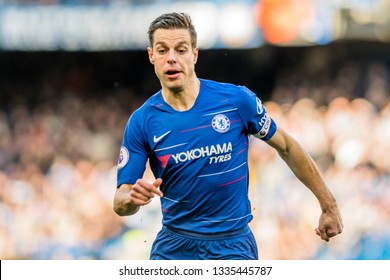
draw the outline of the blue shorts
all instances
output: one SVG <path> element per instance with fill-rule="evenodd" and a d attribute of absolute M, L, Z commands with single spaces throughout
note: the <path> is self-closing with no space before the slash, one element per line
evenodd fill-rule
<path fill-rule="evenodd" d="M 210 234 L 200 234 L 179 230 L 168 228 L 164 226 L 158 234 L 151 249 L 150 260 L 258 260 L 258 255 L 257 244 L 251 229 L 247 226 L 241 229 L 226 233 Z"/>

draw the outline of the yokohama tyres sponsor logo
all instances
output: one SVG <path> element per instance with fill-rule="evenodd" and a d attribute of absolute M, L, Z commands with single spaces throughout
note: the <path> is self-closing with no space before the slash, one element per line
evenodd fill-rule
<path fill-rule="evenodd" d="M 176 164 L 180 162 L 182 163 L 188 161 L 205 157 L 210 157 L 210 163 L 212 163 L 212 159 L 216 158 L 220 158 L 218 156 L 225 154 L 231 153 L 232 151 L 232 146 L 231 141 L 227 143 L 207 146 L 190 150 L 172 155 L 172 157 L 175 161 Z M 230 160 L 230 156 L 228 157 L 224 156 L 225 160 Z"/>

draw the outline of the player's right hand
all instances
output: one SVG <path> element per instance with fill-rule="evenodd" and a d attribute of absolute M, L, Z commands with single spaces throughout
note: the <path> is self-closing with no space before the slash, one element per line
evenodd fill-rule
<path fill-rule="evenodd" d="M 138 179 L 134 185 L 132 187 L 130 194 L 130 202 L 134 204 L 135 205 L 141 206 L 149 204 L 151 201 L 155 196 L 156 195 L 160 197 L 163 197 L 163 193 L 161 192 L 159 188 L 162 182 L 162 178 L 157 178 L 153 183 L 149 183 L 147 180 L 143 179 Z"/>

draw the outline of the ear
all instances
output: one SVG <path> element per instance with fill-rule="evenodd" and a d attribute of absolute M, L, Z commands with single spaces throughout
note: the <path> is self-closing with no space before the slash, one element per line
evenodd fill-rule
<path fill-rule="evenodd" d="M 153 51 L 154 50 L 150 47 L 147 48 L 147 49 L 149 60 L 151 64 L 154 64 Z"/>
<path fill-rule="evenodd" d="M 196 64 L 198 59 L 199 49 L 198 48 L 194 48 L 193 52 L 194 54 L 194 64 Z"/>

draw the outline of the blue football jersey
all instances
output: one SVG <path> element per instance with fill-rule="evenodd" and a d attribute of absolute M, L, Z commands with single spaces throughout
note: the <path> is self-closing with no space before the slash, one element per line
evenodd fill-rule
<path fill-rule="evenodd" d="M 151 97 L 137 110 L 132 114 L 126 126 L 118 163 L 117 187 L 124 183 L 133 184 L 142 177 L 148 159 L 155 178 L 162 178 L 162 184 L 160 188 L 164 195 L 161 199 L 161 206 L 164 226 L 200 233 L 214 233 L 230 231 L 241 228 L 250 222 L 252 218 L 250 203 L 248 196 L 248 135 L 259 134 L 262 139 L 267 140 L 276 132 L 276 124 L 268 115 L 259 98 L 251 91 L 245 87 L 201 79 L 199 94 L 192 108 L 186 111 L 180 112 L 175 110 L 165 102 L 160 91 Z"/>

